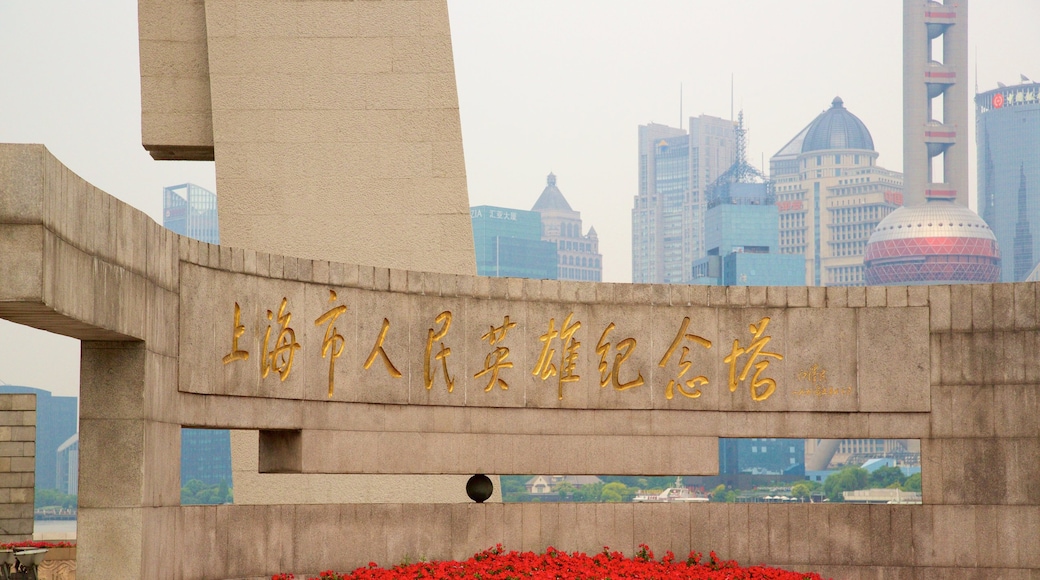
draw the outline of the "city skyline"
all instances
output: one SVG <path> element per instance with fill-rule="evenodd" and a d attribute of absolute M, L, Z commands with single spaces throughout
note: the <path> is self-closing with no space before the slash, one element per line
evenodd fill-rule
<path fill-rule="evenodd" d="M 555 3 L 539 0 L 521 4 L 484 0 L 449 0 L 471 205 L 531 206 L 548 169 L 566 178 L 568 200 L 598 229 L 605 281 L 630 281 L 630 211 L 638 173 L 632 156 L 637 126 L 651 122 L 677 125 L 680 118 L 705 114 L 729 117 L 732 77 L 734 110 L 744 109 L 750 133 L 749 160 L 759 166 L 839 93 L 872 129 L 883 166 L 897 170 L 902 167 L 900 43 L 882 40 L 901 38 L 901 3 L 894 0 L 855 4 L 809 0 L 767 4 L 746 0 L 725 3 L 664 1 L 606 8 L 589 0 Z M 140 144 L 140 105 L 136 1 L 108 0 L 84 6 L 68 0 L 0 4 L 0 77 L 19 90 L 0 94 L 0 142 L 44 142 L 59 159 L 96 186 L 136 206 L 160 222 L 162 186 L 189 181 L 214 188 L 212 163 L 152 162 Z M 1040 4 L 1030 0 L 992 0 L 972 5 L 971 51 L 972 89 L 988 90 L 1000 82 L 1013 85 L 1021 74 L 1040 79 L 1040 40 L 1030 28 L 1040 17 Z M 76 358 L 76 341 L 59 338 L 36 339 L 4 322 L 0 330 L 0 380 L 74 395 L 78 364 L 50 365 L 47 360 Z M 975 172 L 972 160 L 972 208 L 975 204 Z M 733 42 L 735 35 L 757 42 Z M 678 99 L 683 86 L 682 116 Z"/>

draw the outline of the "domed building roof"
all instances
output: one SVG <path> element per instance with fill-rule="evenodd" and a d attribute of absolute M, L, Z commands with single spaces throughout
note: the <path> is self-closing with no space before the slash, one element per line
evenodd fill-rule
<path fill-rule="evenodd" d="M 871 285 L 904 284 L 995 282 L 999 280 L 1000 254 L 995 235 L 986 222 L 973 211 L 950 200 L 931 199 L 925 204 L 897 209 L 880 222 L 869 239 L 864 259 L 866 284 Z"/>
<path fill-rule="evenodd" d="M 547 185 L 538 199 L 532 208 L 532 211 L 551 211 L 556 210 L 573 211 L 566 199 L 556 185 L 556 176 L 551 172 L 547 177 Z"/>
<path fill-rule="evenodd" d="M 806 153 L 816 151 L 855 149 L 874 151 L 874 144 L 870 133 L 862 121 L 846 109 L 840 96 L 835 98 L 830 109 L 820 114 L 808 127 L 803 138 L 801 152 Z"/>

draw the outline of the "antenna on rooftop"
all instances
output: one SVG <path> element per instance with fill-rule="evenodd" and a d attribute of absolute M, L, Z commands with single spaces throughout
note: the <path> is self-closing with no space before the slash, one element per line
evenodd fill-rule
<path fill-rule="evenodd" d="M 731 73 L 731 122 L 735 121 L 734 120 L 734 75 L 735 74 Z"/>
<path fill-rule="evenodd" d="M 680 84 L 679 108 L 679 115 L 680 119 L 679 124 L 680 131 L 683 127 L 683 86 L 681 82 Z"/>

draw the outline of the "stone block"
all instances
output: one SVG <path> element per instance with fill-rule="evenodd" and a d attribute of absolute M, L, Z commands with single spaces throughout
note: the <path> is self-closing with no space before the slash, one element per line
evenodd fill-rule
<path fill-rule="evenodd" d="M 761 286 L 754 286 L 749 288 L 749 296 L 748 305 L 752 307 L 765 307 L 768 303 L 768 292 L 767 287 Z"/>
<path fill-rule="evenodd" d="M 826 306 L 827 298 L 827 289 L 824 287 L 808 287 L 808 306 L 814 308 L 821 308 Z"/>
<path fill-rule="evenodd" d="M 866 287 L 866 307 L 871 308 L 882 307 L 886 306 L 888 290 L 886 287 Z"/>
<path fill-rule="evenodd" d="M 290 570 L 293 563 L 293 528 L 295 505 L 254 506 L 230 506 L 227 527 L 227 555 L 228 575 L 232 577 L 252 577 L 267 574 L 272 570 Z"/>
<path fill-rule="evenodd" d="M 86 578 L 142 578 L 143 567 L 142 557 L 143 549 L 142 508 L 130 508 L 101 509 L 84 506 L 81 500 L 77 522 L 78 539 L 77 546 L 77 575 Z"/>
<path fill-rule="evenodd" d="M 767 521 L 765 533 L 768 555 L 763 561 L 785 564 L 791 562 L 790 549 L 791 540 L 790 535 L 789 517 L 791 506 L 779 504 L 766 504 Z M 753 536 L 762 537 L 750 530 Z"/>
<path fill-rule="evenodd" d="M 44 234 L 43 226 L 6 224 L 0 230 L 0 255 L 6 257 L 0 263 L 0 301 L 20 301 L 43 302 L 44 268 L 43 264 Z"/>
<path fill-rule="evenodd" d="M 771 286 L 766 288 L 767 295 L 766 306 L 775 308 L 778 307 L 783 307 L 787 305 L 787 293 L 784 287 Z"/>
<path fill-rule="evenodd" d="M 787 297 L 787 307 L 808 307 L 808 288 L 802 287 L 786 287 Z"/>
<path fill-rule="evenodd" d="M 929 410 L 930 370 L 931 360 L 927 310 L 917 307 L 901 309 L 863 309 L 859 311 L 857 337 L 858 341 L 859 401 L 861 411 L 924 412 Z M 896 360 L 905 362 L 897 365 L 891 363 Z M 882 368 L 887 372 L 875 372 Z"/>
<path fill-rule="evenodd" d="M 847 289 L 848 293 L 848 307 L 866 307 L 866 287 L 851 287 Z"/>
<path fill-rule="evenodd" d="M 974 304 L 972 288 L 973 285 L 955 285 L 949 287 L 950 291 L 951 329 L 955 332 L 965 332 L 972 330 L 972 312 Z"/>
<path fill-rule="evenodd" d="M 15 411 L 36 411 L 36 394 L 13 394 L 9 396 L 10 404 L 10 410 Z"/>
<path fill-rule="evenodd" d="M 94 459 L 80 463 L 79 507 L 81 515 L 84 508 L 128 508 L 141 506 L 143 499 L 143 471 L 145 463 L 144 431 L 146 422 L 141 420 L 80 418 L 80 456 Z"/>
<path fill-rule="evenodd" d="M 952 290 L 950 286 L 928 286 L 929 300 L 930 322 L 931 332 L 947 332 L 953 329 L 952 324 Z"/>
<path fill-rule="evenodd" d="M 1001 331 L 1014 330 L 1016 314 L 1015 311 L 1015 293 L 1013 284 L 996 284 L 991 285 L 992 297 L 992 322 L 994 330 Z"/>
<path fill-rule="evenodd" d="M 1036 296 L 1036 283 L 1016 283 L 1011 285 L 1013 290 L 1014 306 L 1014 318 L 1015 328 L 1020 329 L 1033 329 L 1037 327 Z"/>
<path fill-rule="evenodd" d="M 138 418 L 142 416 L 144 399 L 146 351 L 142 343 L 102 343 L 94 342 L 81 344 L 81 390 L 80 413 L 81 419 L 99 419 L 103 418 L 124 419 Z"/>
<path fill-rule="evenodd" d="M 17 223 L 42 223 L 44 218 L 44 198 L 43 194 L 46 175 L 46 159 L 51 157 L 43 145 L 4 144 L 0 149 L 0 223 L 8 224 Z"/>
<path fill-rule="evenodd" d="M 996 437 L 1035 437 L 1040 436 L 1040 394 L 1034 386 L 1007 385 L 993 388 L 993 414 L 996 419 L 993 424 Z"/>
<path fill-rule="evenodd" d="M 932 510 L 933 518 L 932 541 L 935 548 L 935 564 L 941 566 L 972 567 L 976 566 L 979 543 L 976 535 L 975 506 L 933 506 Z"/>
<path fill-rule="evenodd" d="M 726 287 L 727 295 L 726 303 L 732 307 L 746 307 L 748 304 L 748 300 L 749 296 L 748 287 L 744 286 L 731 286 Z"/>
<path fill-rule="evenodd" d="M 994 329 L 994 285 L 990 284 L 970 284 L 971 292 L 972 316 L 972 328 L 976 331 L 990 331 Z"/>
<path fill-rule="evenodd" d="M 908 296 L 907 306 L 929 306 L 929 286 L 911 286 L 907 288 Z"/>
<path fill-rule="evenodd" d="M 908 288 L 904 286 L 890 286 L 886 288 L 887 292 L 886 297 L 886 305 L 889 307 L 904 307 L 908 305 Z"/>
<path fill-rule="evenodd" d="M 826 301 L 828 307 L 844 308 L 849 306 L 849 295 L 848 288 L 844 287 L 826 287 Z"/>

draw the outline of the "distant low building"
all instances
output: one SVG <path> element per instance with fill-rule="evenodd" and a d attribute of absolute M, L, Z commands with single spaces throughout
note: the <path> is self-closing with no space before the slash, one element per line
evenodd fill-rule
<path fill-rule="evenodd" d="M 601 478 L 594 476 L 556 476 L 538 475 L 528 480 L 524 485 L 528 493 L 534 495 L 544 495 L 553 494 L 556 486 L 566 482 L 576 488 L 578 488 L 588 485 L 602 483 Z"/>
<path fill-rule="evenodd" d="M 744 474 L 759 475 L 803 475 L 805 471 L 805 439 L 754 438 L 719 438 L 719 473 L 726 475 Z"/>
<path fill-rule="evenodd" d="M 922 504 L 922 496 L 921 492 L 905 491 L 895 488 L 891 489 L 885 488 L 883 489 L 869 489 L 843 492 L 844 503 L 874 504 Z"/>

